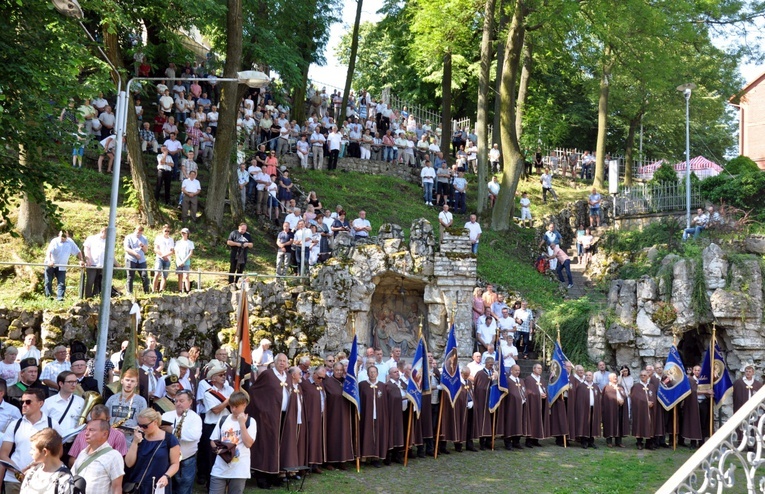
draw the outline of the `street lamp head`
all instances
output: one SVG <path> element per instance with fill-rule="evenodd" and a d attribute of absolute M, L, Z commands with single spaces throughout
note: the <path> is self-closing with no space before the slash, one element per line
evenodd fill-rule
<path fill-rule="evenodd" d="M 71 17 L 77 19 L 83 19 L 84 14 L 77 0 L 51 0 L 54 7 L 58 12 L 66 16 Z"/>
<path fill-rule="evenodd" d="M 676 87 L 676 89 L 684 94 L 686 100 L 689 100 L 691 95 L 692 90 L 696 89 L 697 86 L 693 83 L 685 83 L 680 85 Z"/>
<path fill-rule="evenodd" d="M 240 84 L 245 84 L 251 88 L 261 88 L 266 86 L 270 83 L 270 79 L 264 72 L 258 71 L 250 70 L 252 71 L 242 71 L 237 73 L 237 78 Z"/>

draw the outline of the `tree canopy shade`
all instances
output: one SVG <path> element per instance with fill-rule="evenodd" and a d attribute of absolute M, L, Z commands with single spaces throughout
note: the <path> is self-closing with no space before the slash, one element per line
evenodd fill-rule
<path fill-rule="evenodd" d="M 82 30 L 61 17 L 46 1 L 18 0 L 0 4 L 0 51 L 2 58 L 0 65 L 0 125 L 4 130 L 0 140 L 0 221 L 9 226 L 9 213 L 14 207 L 14 200 L 21 194 L 41 206 L 43 214 L 55 213 L 55 207 L 46 201 L 43 192 L 43 183 L 55 183 L 56 162 L 70 161 L 72 147 L 75 141 L 76 123 L 69 118 L 58 120 L 62 110 L 68 106 L 68 99 L 86 95 L 92 96 L 102 89 L 106 81 L 103 65 L 92 58 Z"/>

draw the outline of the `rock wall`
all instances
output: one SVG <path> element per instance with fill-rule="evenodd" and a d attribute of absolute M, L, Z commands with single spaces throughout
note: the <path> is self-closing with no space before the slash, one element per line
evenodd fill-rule
<path fill-rule="evenodd" d="M 374 160 L 364 160 L 357 158 L 346 157 L 338 159 L 338 170 L 378 175 L 386 175 L 396 177 L 417 184 L 421 184 L 420 173 L 420 167 L 411 167 L 396 163 L 389 163 L 384 161 Z M 290 168 L 300 167 L 300 162 L 296 156 L 286 155 L 280 159 L 280 163 Z M 309 158 L 309 166 L 312 166 L 311 161 Z M 325 159 L 325 170 L 326 168 L 326 157 Z"/>
<path fill-rule="evenodd" d="M 724 352 L 730 369 L 738 372 L 744 362 L 752 362 L 761 371 L 765 366 L 765 329 L 763 325 L 763 286 L 761 265 L 757 255 L 723 251 L 717 244 L 711 244 L 703 250 L 700 262 L 671 255 L 661 260 L 660 275 L 655 278 L 644 276 L 638 280 L 614 280 L 608 294 L 608 312 L 592 318 L 589 329 L 590 355 L 593 359 L 605 359 L 613 365 L 628 364 L 635 371 L 650 363 L 665 358 L 676 334 L 678 341 L 699 349 L 708 348 L 712 324 L 717 330 L 717 340 Z M 697 269 L 702 269 L 703 281 L 700 287 L 695 274 Z M 683 362 L 688 366 L 699 362 Z"/>
<path fill-rule="evenodd" d="M 275 350 L 287 352 L 290 357 L 309 352 L 316 355 L 348 349 L 355 331 L 363 347 L 372 344 L 372 298 L 378 285 L 392 277 L 406 284 L 412 294 L 418 294 L 427 307 L 427 320 L 423 322 L 429 350 L 440 356 L 444 348 L 449 323 L 454 320 L 460 355 L 468 356 L 472 350 L 472 290 L 476 282 L 476 258 L 471 252 L 467 230 L 455 229 L 446 234 L 438 252 L 431 222 L 420 218 L 411 225 L 409 244 L 405 243 L 403 230 L 399 225 L 382 224 L 377 236 L 355 245 L 347 235 L 338 235 L 334 242 L 335 257 L 313 269 L 307 282 L 279 279 L 251 283 L 248 292 L 251 335 L 255 344 L 265 336 L 273 341 Z M 236 315 L 240 297 L 231 287 L 195 291 L 187 295 L 170 294 L 149 297 L 139 302 L 142 316 L 140 332 L 156 334 L 167 355 L 172 356 L 193 345 L 201 346 L 203 359 L 211 358 L 216 348 L 230 345 L 235 332 Z M 39 334 L 46 353 L 43 358 L 52 358 L 50 350 L 57 344 L 79 339 L 91 348 L 95 345 L 99 304 L 85 301 L 64 310 L 26 311 L 0 308 L 0 342 L 20 346 L 26 333 Z M 113 299 L 108 339 L 108 351 L 113 353 L 130 333 L 132 302 L 126 299 Z"/>

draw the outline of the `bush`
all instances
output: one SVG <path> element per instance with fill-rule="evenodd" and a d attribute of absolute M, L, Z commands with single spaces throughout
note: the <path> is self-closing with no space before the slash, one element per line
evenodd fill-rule
<path fill-rule="evenodd" d="M 598 307 L 588 296 L 575 300 L 567 300 L 558 306 L 544 313 L 540 319 L 539 324 L 549 336 L 555 339 L 557 328 L 560 328 L 560 341 L 562 350 L 571 361 L 576 364 L 586 365 L 591 363 L 588 350 L 588 333 L 590 317 L 599 311 Z M 544 337 L 538 337 L 536 345 L 544 344 Z"/>
<path fill-rule="evenodd" d="M 702 181 L 701 190 L 703 198 L 717 205 L 724 203 L 746 211 L 753 210 L 752 219 L 765 220 L 765 182 L 765 173 L 758 171 L 743 174 L 732 177 L 719 175 Z"/>
<path fill-rule="evenodd" d="M 745 156 L 741 155 L 729 161 L 724 167 L 727 172 L 733 175 L 740 175 L 760 171 L 758 165 L 751 159 Z"/>
<path fill-rule="evenodd" d="M 637 253 L 643 249 L 656 245 L 667 245 L 669 251 L 673 251 L 679 248 L 679 240 L 682 227 L 674 217 L 665 217 L 658 221 L 650 223 L 641 230 L 612 230 L 607 232 L 604 236 L 602 244 L 607 251 L 612 252 L 624 252 L 633 254 Z"/>
<path fill-rule="evenodd" d="M 667 182 L 674 183 L 678 181 L 678 176 L 672 165 L 665 161 L 655 172 L 652 179 L 651 179 L 650 183 L 655 184 L 662 184 Z"/>

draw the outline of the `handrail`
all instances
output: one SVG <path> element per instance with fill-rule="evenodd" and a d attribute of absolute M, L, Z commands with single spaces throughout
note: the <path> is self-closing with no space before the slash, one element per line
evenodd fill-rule
<path fill-rule="evenodd" d="M 747 492 L 753 493 L 762 489 L 763 485 L 762 472 L 758 475 L 757 469 L 765 462 L 763 456 L 765 420 L 765 386 L 755 394 L 702 445 L 658 490 L 656 494 L 720 492 L 735 487 L 736 473 L 740 469 L 746 481 Z M 741 428 L 741 440 L 737 435 Z"/>
<path fill-rule="evenodd" d="M 196 275 L 198 289 L 202 288 L 202 276 L 228 277 L 230 276 L 267 279 L 275 278 L 288 280 L 295 279 L 304 280 L 307 276 L 289 276 L 273 274 L 259 274 L 254 272 L 248 273 L 238 273 L 196 270 L 185 272 L 190 275 Z M 93 266 L 82 266 L 78 264 L 73 264 L 59 265 L 55 267 L 63 267 L 69 269 L 81 269 L 81 276 L 79 282 L 79 289 L 80 299 L 84 298 L 84 290 L 85 278 L 84 274 L 87 269 L 104 269 Z M 13 266 L 42 267 L 46 268 L 50 265 L 43 263 L 15 262 L 0 261 L 0 266 Z M 149 267 L 143 268 L 132 268 L 117 265 L 112 269 L 123 271 L 143 272 L 148 273 L 152 271 L 170 271 L 173 269 L 163 270 L 157 270 Z"/>
<path fill-rule="evenodd" d="M 550 341 L 554 346 L 555 341 L 547 332 L 544 328 L 543 328 L 534 320 L 533 324 L 535 329 L 535 333 L 541 333 L 545 337 L 550 340 Z M 542 346 L 542 353 L 543 355 L 542 362 L 545 363 L 547 362 L 547 350 L 543 339 Z M 537 332 L 536 330 L 540 330 Z"/>

